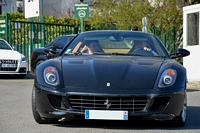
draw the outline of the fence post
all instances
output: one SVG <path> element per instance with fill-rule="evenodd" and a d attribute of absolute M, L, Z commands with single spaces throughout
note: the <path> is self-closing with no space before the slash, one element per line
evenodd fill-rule
<path fill-rule="evenodd" d="M 9 29 L 8 25 L 9 23 L 9 19 L 8 18 L 9 16 L 7 12 L 6 15 L 6 21 L 5 19 L 6 26 L 6 30 L 5 35 L 6 33 L 6 39 L 9 43 L 8 39 L 9 41 L 8 33 Z"/>
<path fill-rule="evenodd" d="M 176 33 L 175 28 L 174 26 L 172 30 L 172 34 L 173 46 L 173 54 L 175 50 L 176 35 Z"/>
<path fill-rule="evenodd" d="M 155 36 L 155 29 L 153 25 L 152 28 L 152 32 Z"/>
<path fill-rule="evenodd" d="M 166 38 L 166 34 L 164 34 L 164 45 L 166 48 L 166 41 L 167 43 Z"/>
<path fill-rule="evenodd" d="M 33 40 L 34 42 L 33 38 L 34 40 L 34 35 L 33 31 L 34 27 L 33 22 L 33 18 L 30 18 L 30 23 L 31 21 L 30 26 L 29 36 L 30 42 L 30 52 L 31 54 L 34 48 L 34 47 L 33 44 L 34 46 Z M 29 60 L 30 62 L 30 57 Z"/>
<path fill-rule="evenodd" d="M 100 24 L 98 28 L 98 30 L 102 30 L 102 24 Z"/>
<path fill-rule="evenodd" d="M 130 30 L 131 30 L 131 26 L 129 25 L 127 29 Z"/>
<path fill-rule="evenodd" d="M 8 36 L 9 40 L 8 38 L 10 44 L 12 44 L 12 27 L 11 22 L 8 18 L 8 26 L 9 24 L 8 29 L 8 34 L 9 32 Z M 8 15 L 9 17 L 9 14 Z"/>
<path fill-rule="evenodd" d="M 44 16 L 42 16 L 42 20 L 41 31 L 42 36 L 41 41 L 41 46 L 44 47 L 45 43 L 44 39 L 45 35 L 44 24 Z"/>
<path fill-rule="evenodd" d="M 78 34 L 78 26 L 74 26 L 74 34 Z"/>

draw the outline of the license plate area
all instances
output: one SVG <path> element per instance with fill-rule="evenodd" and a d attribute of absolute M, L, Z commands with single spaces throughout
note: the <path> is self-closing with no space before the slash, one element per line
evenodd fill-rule
<path fill-rule="evenodd" d="M 16 64 L 2 64 L 2 68 L 3 67 L 15 68 L 16 66 Z"/>
<path fill-rule="evenodd" d="M 128 120 L 128 111 L 118 111 L 102 110 L 85 110 L 85 119 L 94 119 L 109 120 Z"/>

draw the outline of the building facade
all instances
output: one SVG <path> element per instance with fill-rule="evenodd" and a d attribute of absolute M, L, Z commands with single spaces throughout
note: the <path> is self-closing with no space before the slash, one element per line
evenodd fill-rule
<path fill-rule="evenodd" d="M 7 5 L 3 5 L 2 8 L 2 12 L 7 12 L 5 13 L 10 12 L 17 12 L 17 7 L 18 3 L 17 0 L 5 0 L 6 4 Z M 21 3 L 23 3 L 22 1 Z"/>
<path fill-rule="evenodd" d="M 199 35 L 200 27 L 200 4 L 194 4 L 196 5 L 192 5 L 184 7 L 183 8 L 183 47 L 184 48 L 190 51 L 190 56 L 184 57 L 183 60 L 183 64 L 185 68 L 186 66 L 187 71 L 188 81 L 200 81 L 200 59 L 199 61 L 200 53 L 200 33 Z"/>
<path fill-rule="evenodd" d="M 78 2 L 80 2 L 80 0 L 40 0 L 40 6 L 42 13 L 43 16 L 56 16 L 54 17 L 66 16 L 66 17 L 74 15 L 73 14 L 74 8 L 74 4 Z M 20 12 L 24 13 L 24 0 L 23 1 L 17 0 L 6 0 L 7 5 L 3 6 L 2 7 L 2 12 Z M 84 2 L 89 2 L 87 3 L 92 4 L 94 0 L 84 0 Z"/>
<path fill-rule="evenodd" d="M 54 16 L 56 17 L 65 16 L 69 17 L 67 16 L 72 16 L 73 14 L 74 8 L 74 4 L 78 2 L 80 2 L 80 0 L 43 0 L 42 7 L 43 15 L 46 16 Z M 91 3 L 95 0 L 84 0 L 84 2 L 88 2 L 89 4 L 93 4 Z"/>

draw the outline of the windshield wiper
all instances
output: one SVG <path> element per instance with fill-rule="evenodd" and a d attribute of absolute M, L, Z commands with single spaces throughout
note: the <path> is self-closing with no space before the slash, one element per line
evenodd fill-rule
<path fill-rule="evenodd" d="M 127 55 L 129 54 L 120 53 L 117 52 L 113 53 L 109 53 L 112 55 Z"/>

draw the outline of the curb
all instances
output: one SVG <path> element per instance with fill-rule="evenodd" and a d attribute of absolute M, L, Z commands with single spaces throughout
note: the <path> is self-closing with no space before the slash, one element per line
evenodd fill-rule
<path fill-rule="evenodd" d="M 200 90 L 200 81 L 192 81 L 187 83 L 187 88 L 191 89 L 195 89 Z"/>

